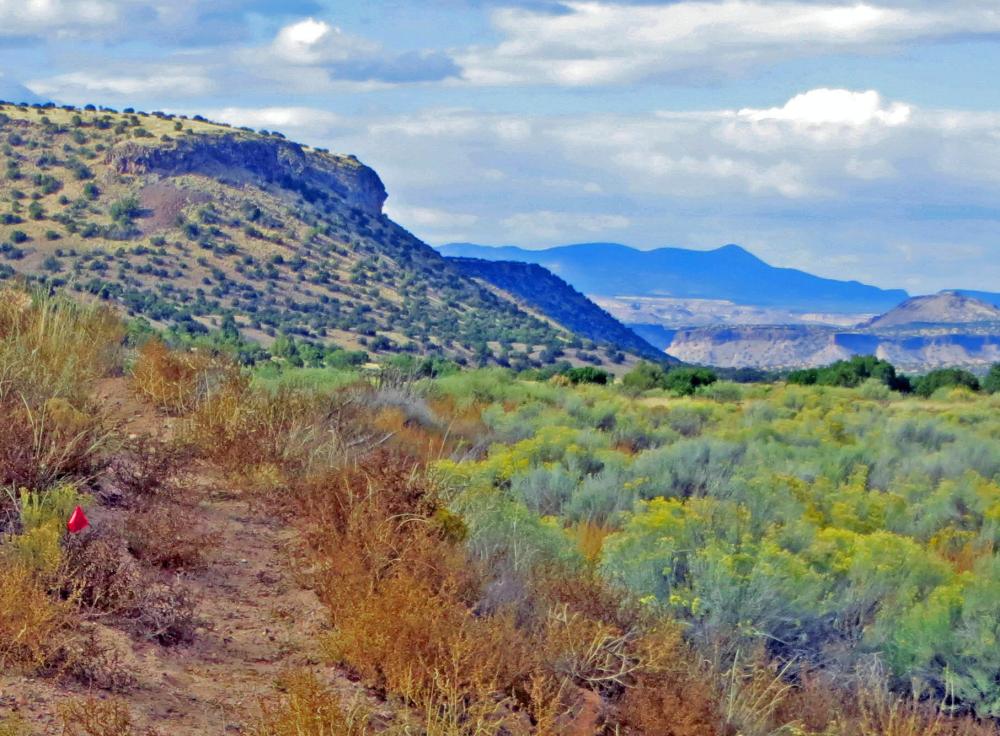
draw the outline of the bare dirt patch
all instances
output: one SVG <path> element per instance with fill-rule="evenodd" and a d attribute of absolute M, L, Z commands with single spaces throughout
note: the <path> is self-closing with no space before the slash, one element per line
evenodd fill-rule
<path fill-rule="evenodd" d="M 208 197 L 202 194 L 180 189 L 170 183 L 161 181 L 152 183 L 144 187 L 139 193 L 140 203 L 145 215 L 136 222 L 143 235 L 147 235 L 174 228 L 183 212 L 184 208 L 193 203 L 201 201 L 207 201 Z"/>

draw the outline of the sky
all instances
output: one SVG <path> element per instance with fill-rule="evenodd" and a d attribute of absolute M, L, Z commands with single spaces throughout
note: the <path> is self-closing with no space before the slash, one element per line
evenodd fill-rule
<path fill-rule="evenodd" d="M 356 155 L 378 171 L 389 190 L 388 214 L 432 245 L 461 241 L 535 248 L 575 242 L 621 242 L 641 248 L 672 246 L 706 249 L 737 242 L 772 264 L 922 293 L 951 288 L 1000 290 L 1000 0 L 627 0 L 123 0 L 0 0 L 0 99 L 101 105 L 192 114 L 284 133 L 297 141 Z"/>

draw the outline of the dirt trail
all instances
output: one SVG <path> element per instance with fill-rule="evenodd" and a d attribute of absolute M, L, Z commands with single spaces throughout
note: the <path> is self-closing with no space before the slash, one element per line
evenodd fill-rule
<path fill-rule="evenodd" d="M 287 563 L 294 534 L 280 523 L 252 510 L 246 499 L 209 471 L 195 471 L 195 477 L 202 490 L 198 512 L 208 531 L 217 536 L 218 542 L 207 556 L 204 567 L 180 576 L 193 595 L 200 624 L 192 644 L 165 647 L 101 626 L 101 642 L 109 642 L 138 683 L 123 695 L 140 725 L 155 727 L 160 734 L 174 736 L 241 733 L 244 724 L 258 712 L 259 699 L 274 694 L 276 677 L 289 668 L 309 666 L 348 700 L 360 690 L 336 669 L 319 665 L 313 658 L 325 627 L 325 611 L 314 594 L 298 585 Z M 0 716 L 15 710 L 40 734 L 61 734 L 56 711 L 57 702 L 69 696 L 89 694 L 78 683 L 55 683 L 47 679 L 0 676 Z M 126 433 L 170 432 L 169 424 L 133 399 L 121 379 L 102 383 L 98 393 L 103 404 L 124 423 Z M 94 510 L 94 524 L 101 523 L 102 511 Z M 94 691 L 96 697 L 110 697 L 106 692 Z"/>

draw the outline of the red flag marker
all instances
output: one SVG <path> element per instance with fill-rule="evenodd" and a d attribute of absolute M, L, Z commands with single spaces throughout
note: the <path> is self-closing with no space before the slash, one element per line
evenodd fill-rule
<path fill-rule="evenodd" d="M 85 514 L 80 506 L 77 506 L 67 523 L 67 528 L 69 532 L 74 534 L 82 531 L 88 527 L 90 523 Z"/>

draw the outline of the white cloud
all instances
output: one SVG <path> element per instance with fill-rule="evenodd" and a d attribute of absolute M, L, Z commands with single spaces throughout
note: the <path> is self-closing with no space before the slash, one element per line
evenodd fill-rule
<path fill-rule="evenodd" d="M 326 110 L 306 107 L 270 107 L 252 108 L 228 107 L 203 113 L 212 119 L 238 126 L 276 130 L 301 140 L 306 139 L 318 140 L 332 136 L 337 128 L 345 124 L 341 116 Z"/>
<path fill-rule="evenodd" d="M 47 78 L 28 81 L 25 85 L 35 93 L 74 103 L 89 102 L 91 97 L 99 95 L 130 98 L 143 97 L 185 97 L 207 95 L 217 88 L 213 80 L 189 67 L 161 67 L 147 71 L 143 76 L 102 74 L 81 71 L 58 75 Z"/>
<path fill-rule="evenodd" d="M 284 93 L 294 91 L 311 94 L 322 92 L 345 91 L 357 92 L 384 89 L 406 84 L 427 84 L 454 77 L 458 70 L 451 58 L 443 52 L 431 50 L 392 51 L 371 40 L 350 34 L 325 20 L 309 17 L 286 25 L 279 29 L 271 42 L 262 46 L 241 47 L 231 51 L 232 62 L 260 80 L 269 80 L 279 85 Z"/>
<path fill-rule="evenodd" d="M 747 108 L 739 110 L 738 115 L 752 121 L 785 121 L 804 126 L 830 125 L 860 127 L 876 124 L 891 126 L 903 125 L 909 121 L 912 111 L 911 107 L 898 101 L 885 106 L 880 94 L 873 90 L 859 92 L 843 89 L 820 88 L 796 95 L 780 108 L 758 109 Z"/>
<path fill-rule="evenodd" d="M 763 162 L 749 158 L 737 158 L 710 154 L 700 157 L 679 153 L 675 155 L 646 153 L 638 150 L 629 150 L 612 159 L 623 168 L 668 182 L 676 182 L 677 186 L 673 193 L 678 196 L 702 196 L 728 188 L 734 183 L 746 189 L 748 194 L 762 194 L 775 193 L 788 198 L 799 198 L 819 192 L 806 182 L 806 173 L 801 165 L 789 161 Z"/>
<path fill-rule="evenodd" d="M 569 212 L 559 212 L 548 210 L 516 213 L 505 218 L 502 223 L 512 237 L 525 238 L 530 240 L 549 239 L 564 239 L 569 240 L 626 228 L 632 223 L 628 217 L 618 214 L 604 214 Z"/>
<path fill-rule="evenodd" d="M 904 7 L 862 2 L 851 3 L 750 0 L 688 0 L 667 4 L 629 4 L 599 0 L 566 0 L 560 13 L 528 9 L 500 9 L 493 14 L 493 25 L 504 37 L 496 46 L 470 48 L 455 54 L 467 82 L 484 85 L 545 84 L 576 86 L 624 83 L 667 75 L 739 74 L 751 65 L 787 58 L 807 57 L 833 53 L 880 51 L 897 45 L 961 34 L 991 33 L 1000 30 L 1000 12 L 987 2 Z"/>
<path fill-rule="evenodd" d="M 281 28 L 272 43 L 271 50 L 276 58 L 293 64 L 308 65 L 322 64 L 346 60 L 361 55 L 371 54 L 378 50 L 377 44 L 346 34 L 342 30 L 323 21 L 312 18 L 308 18 Z"/>
<path fill-rule="evenodd" d="M 853 156 L 845 162 L 845 172 L 849 175 L 864 180 L 890 179 L 898 173 L 896 168 L 892 163 L 881 158 L 865 159 L 857 156 Z"/>
<path fill-rule="evenodd" d="M 121 19 L 121 3 L 110 0 L 0 0 L 0 36 L 32 36 L 45 33 L 55 33 L 59 35 L 82 35 L 93 29 L 111 27 Z"/>
<path fill-rule="evenodd" d="M 464 212 L 459 212 L 432 207 L 418 206 L 409 206 L 390 199 L 386 207 L 386 214 L 400 224 L 415 232 L 425 240 L 435 243 L 444 243 L 465 240 L 471 237 L 474 228 L 479 222 L 479 216 Z"/>
<path fill-rule="evenodd" d="M 417 114 L 400 116 L 376 122 L 371 126 L 371 133 L 376 136 L 395 135 L 417 138 L 431 137 L 438 138 L 452 138 L 473 135 L 487 135 L 511 143 L 523 142 L 530 138 L 533 132 L 531 120 L 523 116 L 511 115 L 485 115 L 469 109 L 434 109 L 423 111 Z"/>
<path fill-rule="evenodd" d="M 412 207 L 391 203 L 387 207 L 387 212 L 392 218 L 405 225 L 421 228 L 441 229 L 462 228 L 474 225 L 479 219 L 476 215 L 450 212 L 438 209 L 426 207 Z"/>

